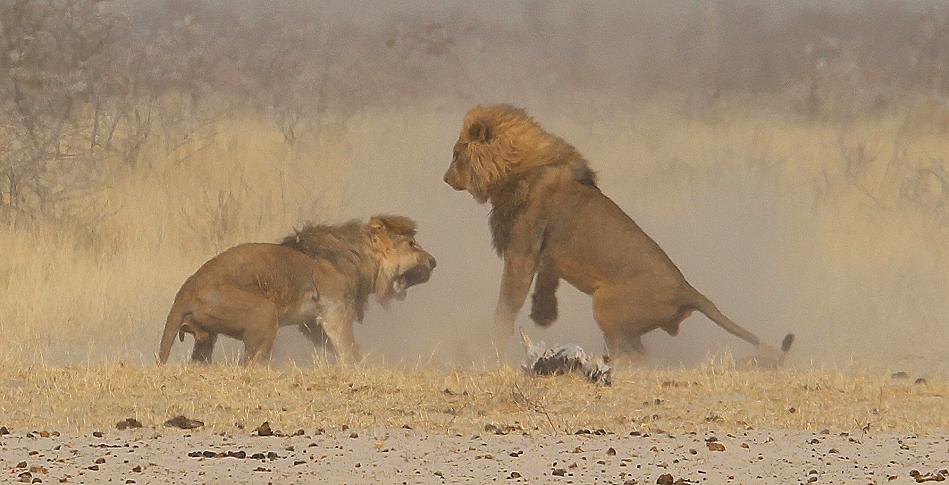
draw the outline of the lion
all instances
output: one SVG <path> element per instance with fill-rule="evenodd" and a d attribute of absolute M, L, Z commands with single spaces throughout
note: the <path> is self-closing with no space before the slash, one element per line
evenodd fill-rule
<path fill-rule="evenodd" d="M 379 215 L 371 218 L 368 224 L 353 220 L 341 225 L 306 225 L 277 244 L 259 243 L 243 244 L 227 250 L 206 263 L 187 279 L 177 295 L 166 322 L 159 353 L 159 363 L 166 363 L 176 333 L 182 341 L 185 333 L 192 333 L 196 339 L 191 361 L 209 364 L 218 333 L 243 340 L 245 346 L 241 363 L 260 362 L 269 359 L 278 327 L 296 325 L 318 346 L 330 344 L 339 362 L 353 362 L 361 357 L 353 336 L 353 321 L 362 321 L 369 296 L 374 295 L 379 303 L 385 305 L 392 299 L 404 299 L 408 288 L 428 281 L 436 264 L 434 257 L 419 246 L 415 239 L 416 225 L 410 218 L 392 215 Z"/>
<path fill-rule="evenodd" d="M 689 284 L 665 252 L 620 208 L 598 188 L 597 178 L 584 157 L 569 143 L 543 129 L 525 110 L 508 105 L 475 106 L 466 114 L 444 181 L 456 191 L 467 191 L 480 203 L 491 202 L 492 208 L 489 219 L 493 246 L 504 264 L 493 334 L 496 340 L 513 334 L 515 320 L 535 279 L 530 318 L 540 326 L 550 326 L 557 318 L 556 291 L 561 278 L 593 298 L 593 317 L 603 333 L 611 356 L 641 360 L 646 353 L 640 337 L 658 327 L 675 336 L 682 321 L 697 309 L 723 329 L 758 348 L 762 360 L 783 361 L 782 353 L 767 345 L 754 334 L 728 319 L 711 301 Z M 783 351 L 788 349 L 793 337 L 788 335 Z"/>

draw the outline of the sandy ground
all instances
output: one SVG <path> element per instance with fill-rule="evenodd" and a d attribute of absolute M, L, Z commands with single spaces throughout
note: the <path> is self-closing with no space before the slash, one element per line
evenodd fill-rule
<path fill-rule="evenodd" d="M 11 364 L 0 368 L 0 469 L 5 480 L 29 483 L 294 483 L 711 483 L 910 483 L 949 477 L 949 428 L 949 380 L 941 376 L 904 373 L 855 373 L 819 370 L 741 371 L 724 364 L 690 369 L 617 372 L 612 387 L 596 386 L 574 376 L 532 377 L 514 368 L 474 371 L 322 366 L 292 369 L 177 366 L 162 367 L 108 366 L 53 367 Z M 165 426 L 166 419 L 180 415 L 203 422 L 198 428 L 187 430 Z M 273 435 L 257 431 L 266 420 Z M 131 422 L 133 429 L 119 429 L 117 424 Z"/>
<path fill-rule="evenodd" d="M 468 436 L 447 436 L 402 429 L 368 431 L 347 429 L 283 437 L 181 432 L 175 430 L 113 431 L 100 436 L 72 433 L 44 438 L 36 434 L 16 433 L 0 437 L 0 464 L 7 480 L 40 483 L 483 483 L 608 483 L 629 484 L 680 483 L 916 483 L 917 479 L 936 478 L 949 466 L 949 435 L 875 434 L 844 435 L 802 431 L 752 430 L 738 433 L 670 434 L 663 433 L 639 435 L 595 434 L 546 436 L 480 434 Z"/>

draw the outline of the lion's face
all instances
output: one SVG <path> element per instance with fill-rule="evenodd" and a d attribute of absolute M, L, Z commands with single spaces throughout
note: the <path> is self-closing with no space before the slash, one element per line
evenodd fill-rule
<path fill-rule="evenodd" d="M 443 178 L 448 185 L 459 191 L 468 191 L 480 202 L 484 202 L 489 198 L 491 190 L 503 180 L 507 173 L 509 161 L 503 156 L 504 145 L 496 135 L 497 125 L 482 109 L 478 108 L 467 114 L 459 137 L 454 147 L 451 163 Z"/>
<path fill-rule="evenodd" d="M 408 288 L 428 281 L 437 263 L 434 257 L 420 246 L 415 238 L 414 223 L 405 218 L 397 216 L 375 216 L 370 220 L 369 227 L 373 246 L 380 259 L 380 273 L 377 283 L 381 302 L 394 297 L 400 300 L 404 299 Z"/>

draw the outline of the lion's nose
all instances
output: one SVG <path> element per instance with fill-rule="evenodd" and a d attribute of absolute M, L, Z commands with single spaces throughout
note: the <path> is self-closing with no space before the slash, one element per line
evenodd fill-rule
<path fill-rule="evenodd" d="M 437 262 L 435 258 L 433 256 L 429 256 L 429 258 L 430 268 L 433 269 L 437 266 Z"/>

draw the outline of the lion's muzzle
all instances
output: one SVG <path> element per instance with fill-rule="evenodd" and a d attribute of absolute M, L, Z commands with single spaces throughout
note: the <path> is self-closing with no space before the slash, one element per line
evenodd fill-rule
<path fill-rule="evenodd" d="M 445 174 L 443 178 L 444 182 L 457 191 L 467 190 L 465 186 L 457 175 L 456 171 L 451 167 Z"/>

